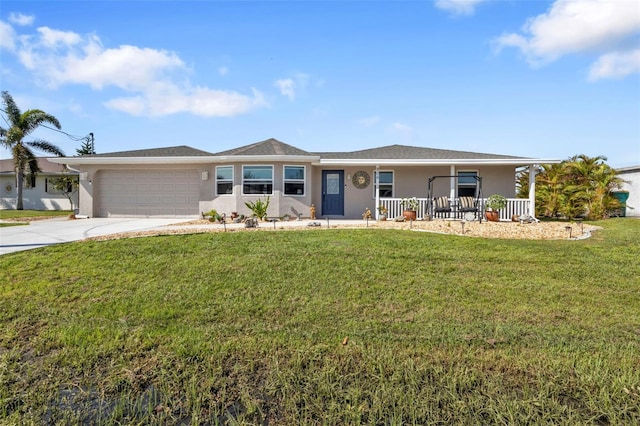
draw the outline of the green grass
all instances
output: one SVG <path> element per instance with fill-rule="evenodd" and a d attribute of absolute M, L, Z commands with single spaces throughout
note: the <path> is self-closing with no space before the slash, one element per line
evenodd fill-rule
<path fill-rule="evenodd" d="M 45 217 L 67 216 L 73 213 L 69 210 L 10 210 L 0 209 L 0 219 L 20 219 L 24 218 L 27 219 Z"/>
<path fill-rule="evenodd" d="M 578 241 L 489 240 L 381 229 L 245 232 L 168 236 L 60 245 L 0 256 L 0 423 L 17 424 L 320 424 L 638 424 L 640 412 L 640 220 L 614 219 L 597 223 L 605 228 L 589 239 Z"/>
<path fill-rule="evenodd" d="M 20 226 L 27 225 L 30 223 L 26 222 L 3 222 L 5 223 L 0 223 L 0 229 L 1 227 Z"/>

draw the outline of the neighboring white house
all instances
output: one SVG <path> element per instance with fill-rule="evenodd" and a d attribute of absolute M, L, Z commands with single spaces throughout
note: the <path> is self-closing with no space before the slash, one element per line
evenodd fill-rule
<path fill-rule="evenodd" d="M 618 175 L 626 182 L 622 185 L 622 189 L 629 192 L 629 196 L 626 203 L 626 216 L 633 217 L 640 217 L 640 166 L 635 166 L 631 167 L 621 168 L 617 169 Z"/>
<path fill-rule="evenodd" d="M 515 197 L 515 172 L 517 167 L 561 162 L 555 159 L 541 159 L 396 145 L 349 152 L 308 152 L 274 139 L 264 141 L 217 153 L 211 153 L 185 146 L 68 157 L 50 158 L 52 162 L 68 165 L 80 172 L 80 214 L 92 217 L 195 217 L 212 209 L 228 215 L 234 212 L 247 215 L 251 212 L 244 203 L 270 196 L 269 217 L 309 217 L 311 205 L 315 208 L 317 217 L 360 218 L 367 207 L 374 214 L 378 205 L 388 206 L 391 218 L 399 213 L 401 198 L 418 197 L 421 203 L 421 216 L 428 211 L 431 201 L 427 198 L 428 182 L 431 177 L 441 176 L 432 183 L 430 197 L 448 196 L 455 210 L 456 199 L 464 194 L 474 196 L 478 200 L 494 193 Z M 511 201 L 520 211 L 506 209 L 504 215 L 533 212 L 535 199 L 531 191 L 529 199 Z"/>
<path fill-rule="evenodd" d="M 29 179 L 25 176 L 23 184 L 23 208 L 27 210 L 70 210 L 72 209 L 69 201 L 65 194 L 60 191 L 53 188 L 49 179 L 60 177 L 62 175 L 78 175 L 77 171 L 65 170 L 64 164 L 59 164 L 51 162 L 46 158 L 40 157 L 37 159 L 40 170 L 35 179 Z M 13 159 L 2 159 L 0 162 L 0 209 L 15 209 L 17 204 L 16 176 Z M 71 192 L 74 209 L 78 207 L 78 191 L 75 189 L 75 193 Z"/>

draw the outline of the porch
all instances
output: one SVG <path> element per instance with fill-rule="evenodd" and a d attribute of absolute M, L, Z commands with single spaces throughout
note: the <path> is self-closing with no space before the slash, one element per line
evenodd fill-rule
<path fill-rule="evenodd" d="M 510 221 L 513 215 L 529 215 L 530 200 L 519 198 L 507 198 L 507 206 L 499 211 L 500 216 L 500 220 Z M 387 218 L 392 219 L 398 216 L 402 216 L 404 208 L 401 204 L 403 198 L 380 198 L 380 205 L 386 207 L 387 211 Z M 433 218 L 440 218 L 463 219 L 465 212 L 460 211 L 460 201 L 458 197 L 450 200 L 451 211 L 448 215 L 445 213 L 433 213 Z M 429 212 L 433 212 L 433 200 L 428 198 L 417 198 L 419 206 L 417 217 L 422 218 Z M 478 201 L 478 215 L 482 215 L 484 221 L 484 206 L 486 202 L 486 198 L 480 198 Z M 376 208 L 375 213 L 377 218 L 379 213 Z"/>

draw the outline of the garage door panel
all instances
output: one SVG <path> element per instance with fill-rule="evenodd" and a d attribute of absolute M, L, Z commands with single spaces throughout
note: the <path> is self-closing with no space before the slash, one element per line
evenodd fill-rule
<path fill-rule="evenodd" d="M 104 217 L 121 217 L 125 216 L 148 217 L 154 216 L 161 217 L 186 217 L 199 215 L 199 208 L 200 176 L 198 170 L 174 170 L 170 171 L 100 171 L 97 181 L 98 215 Z"/>

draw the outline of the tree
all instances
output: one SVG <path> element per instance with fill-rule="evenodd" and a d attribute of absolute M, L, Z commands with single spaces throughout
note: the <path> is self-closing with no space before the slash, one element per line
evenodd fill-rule
<path fill-rule="evenodd" d="M 66 174 L 67 169 L 65 166 L 65 170 L 61 176 L 54 178 L 49 178 L 49 183 L 54 190 L 59 191 L 69 200 L 70 204 L 70 210 L 74 211 L 73 198 L 74 194 L 78 191 L 79 185 L 79 180 L 78 176 Z"/>
<path fill-rule="evenodd" d="M 584 216 L 590 219 L 601 219 L 607 217 L 610 211 L 620 206 L 616 198 L 612 195 L 612 191 L 620 187 L 622 181 L 615 170 L 605 163 L 606 157 L 602 156 L 590 157 L 583 155 L 576 155 L 558 164 L 543 165 L 536 177 L 536 215 L 540 216 L 555 217 L 560 215 L 569 218 Z M 520 189 L 524 190 L 524 177 L 519 176 Z"/>
<path fill-rule="evenodd" d="M 16 210 L 23 210 L 23 185 L 25 174 L 33 179 L 40 171 L 37 160 L 32 148 L 59 156 L 65 156 L 60 148 L 42 139 L 37 139 L 30 141 L 23 140 L 41 125 L 47 123 L 53 125 L 58 129 L 62 128 L 59 122 L 54 116 L 37 109 L 32 109 L 22 112 L 15 103 L 12 97 L 7 91 L 2 91 L 2 98 L 7 116 L 6 121 L 9 125 L 7 129 L 0 127 L 0 143 L 11 151 L 16 172 L 17 202 Z"/>
<path fill-rule="evenodd" d="M 95 150 L 93 133 L 90 133 L 89 136 L 88 136 L 84 138 L 81 147 L 82 148 L 76 149 L 76 153 L 81 156 L 86 155 L 91 155 L 96 154 Z"/>
<path fill-rule="evenodd" d="M 543 165 L 541 170 L 536 176 L 536 215 L 551 217 L 557 216 L 560 211 L 563 198 L 563 191 L 565 184 L 563 169 L 563 163 L 559 164 L 548 164 Z"/>
<path fill-rule="evenodd" d="M 604 162 L 608 159 L 603 156 L 589 157 L 585 155 L 579 155 L 571 158 L 566 164 L 568 179 L 580 188 L 584 195 L 584 204 L 586 213 L 590 219 L 599 219 L 607 217 L 611 210 L 619 207 L 619 202 L 612 194 L 612 190 L 619 189 L 623 181 L 617 174 L 615 170 Z"/>

